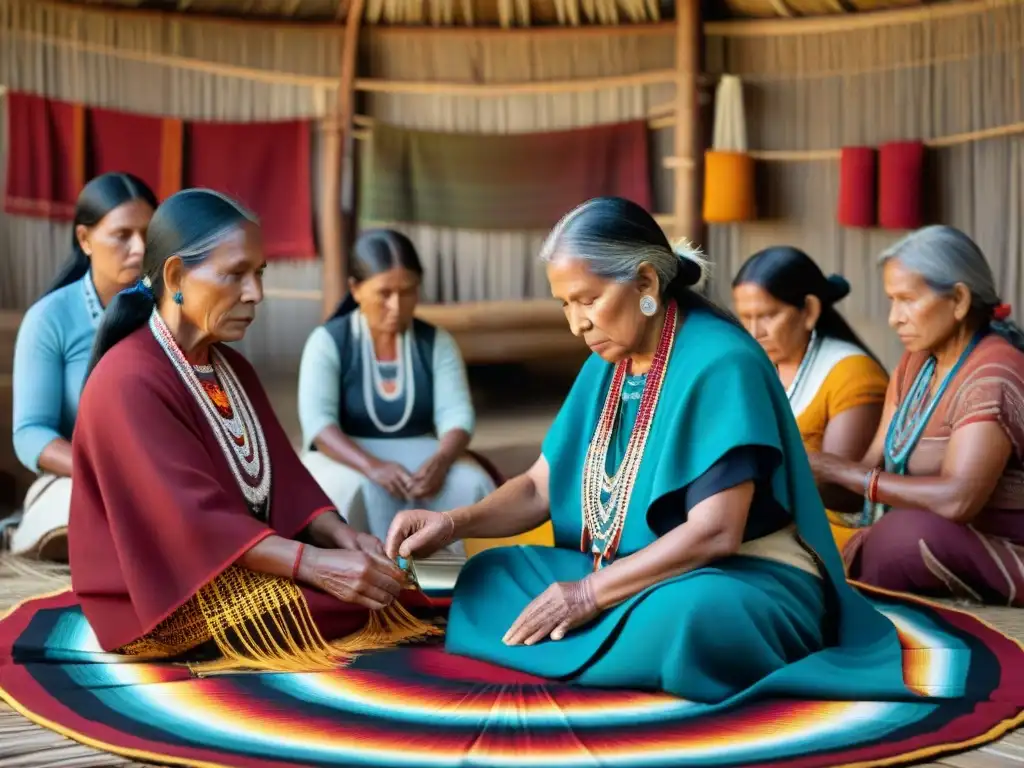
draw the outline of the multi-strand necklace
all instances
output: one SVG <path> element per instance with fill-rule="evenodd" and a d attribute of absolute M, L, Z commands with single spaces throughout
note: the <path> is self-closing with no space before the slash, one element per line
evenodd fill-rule
<path fill-rule="evenodd" d="M 910 456 L 920 440 L 927 425 L 951 383 L 983 336 L 980 332 L 974 336 L 929 397 L 929 392 L 936 373 L 937 363 L 935 356 L 929 356 L 916 375 L 910 388 L 900 404 L 889 425 L 884 445 L 885 472 L 905 475 Z M 872 503 L 865 498 L 863 508 L 861 524 L 868 525 L 876 521 L 886 510 L 885 505 Z"/>
<path fill-rule="evenodd" d="M 396 336 L 396 358 L 394 362 L 394 385 L 390 388 L 386 387 L 374 349 L 372 336 L 365 318 L 360 312 L 358 316 L 362 355 L 362 373 L 363 395 L 368 416 L 378 431 L 385 434 L 398 432 L 405 427 L 411 416 L 415 402 L 415 378 L 412 368 L 412 349 L 414 342 L 412 328 Z M 397 423 L 387 425 L 382 422 L 376 411 L 375 399 L 378 395 L 385 402 L 396 402 L 404 396 L 405 400 L 403 412 Z"/>
<path fill-rule="evenodd" d="M 154 336 L 172 363 L 186 387 L 201 409 L 230 467 L 236 481 L 253 513 L 262 520 L 269 517 L 269 497 L 271 482 L 271 468 L 267 443 L 257 416 L 235 373 L 221 353 L 214 346 L 210 351 L 210 366 L 194 366 L 188 361 L 158 312 L 154 310 L 149 325 Z M 210 375 L 217 377 L 215 382 L 209 380 Z"/>
<path fill-rule="evenodd" d="M 677 305 L 669 301 L 658 347 L 646 378 L 646 382 L 624 455 L 613 475 L 607 474 L 607 459 L 622 401 L 623 386 L 631 370 L 631 360 L 627 358 L 616 365 L 602 411 L 589 446 L 583 470 L 582 489 L 582 529 L 581 550 L 593 552 L 595 571 L 614 558 L 623 530 L 631 496 L 640 467 L 664 379 L 665 372 L 676 334 Z"/>

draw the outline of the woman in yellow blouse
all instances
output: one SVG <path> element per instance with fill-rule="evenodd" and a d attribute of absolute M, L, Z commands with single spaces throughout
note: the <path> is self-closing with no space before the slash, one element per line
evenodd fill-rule
<path fill-rule="evenodd" d="M 740 269 L 732 284 L 735 310 L 745 328 L 757 339 L 777 368 L 787 392 L 807 453 L 826 452 L 854 460 L 861 458 L 872 440 L 882 413 L 888 378 L 884 369 L 833 306 L 849 293 L 849 283 L 839 275 L 826 276 L 807 254 L 791 246 L 774 246 L 755 253 Z M 840 550 L 855 531 L 861 515 L 828 511 L 832 531 Z"/>

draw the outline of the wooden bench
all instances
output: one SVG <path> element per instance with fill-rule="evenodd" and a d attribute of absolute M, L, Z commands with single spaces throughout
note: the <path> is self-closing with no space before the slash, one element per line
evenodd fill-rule
<path fill-rule="evenodd" d="M 455 338 L 467 364 L 517 363 L 554 359 L 570 356 L 582 359 L 588 351 L 583 342 L 571 333 L 559 302 L 548 299 L 464 302 L 448 304 L 421 304 L 415 313 L 420 319 L 445 329 Z"/>

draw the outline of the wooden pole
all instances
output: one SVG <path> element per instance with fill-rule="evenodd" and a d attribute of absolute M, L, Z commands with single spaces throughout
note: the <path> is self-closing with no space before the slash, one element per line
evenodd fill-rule
<path fill-rule="evenodd" d="M 351 134 L 354 109 L 354 87 L 358 54 L 359 34 L 365 0 L 351 0 L 348 6 L 343 37 L 338 87 L 333 120 L 325 127 L 323 153 L 324 160 L 322 197 L 323 215 L 321 222 L 322 278 L 323 297 L 321 314 L 326 319 L 342 299 L 347 289 L 347 276 L 349 239 L 342 207 L 341 193 L 346 147 Z"/>
<path fill-rule="evenodd" d="M 702 239 L 701 190 L 701 158 L 700 143 L 701 131 L 698 88 L 701 65 L 701 41 L 700 0 L 675 0 L 676 26 L 676 104 L 674 154 L 676 158 L 674 196 L 674 229 L 676 237 L 684 237 L 698 243 Z"/>

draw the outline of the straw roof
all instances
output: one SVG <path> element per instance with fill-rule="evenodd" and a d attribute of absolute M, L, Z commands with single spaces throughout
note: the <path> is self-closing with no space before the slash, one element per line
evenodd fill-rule
<path fill-rule="evenodd" d="M 671 18 L 675 0 L 365 0 L 365 22 L 369 24 L 415 25 L 532 26 L 648 23 Z M 299 21 L 339 21 L 344 19 L 351 0 L 65 0 L 77 4 L 104 5 L 225 16 L 240 16 Z M 927 4 L 924 0 L 692 0 L 703 4 L 705 19 L 798 17 L 880 11 Z"/>

